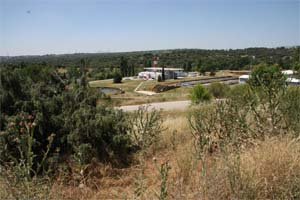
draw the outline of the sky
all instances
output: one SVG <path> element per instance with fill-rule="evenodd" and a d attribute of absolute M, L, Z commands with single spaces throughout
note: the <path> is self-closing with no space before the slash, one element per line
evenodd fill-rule
<path fill-rule="evenodd" d="M 272 47 L 300 45 L 300 0 L 0 0 L 0 56 L 33 55 L 75 53 L 117 52 L 151 50 L 187 48 L 212 49 L 232 49 L 252 47 Z"/>

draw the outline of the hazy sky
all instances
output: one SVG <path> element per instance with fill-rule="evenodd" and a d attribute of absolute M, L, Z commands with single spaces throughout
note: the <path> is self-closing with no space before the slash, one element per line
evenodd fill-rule
<path fill-rule="evenodd" d="M 201 48 L 205 49 L 238 48 L 261 46 L 270 47 L 300 45 L 300 0 L 162 0 L 0 0 L 0 55 L 22 55 L 85 52 L 107 52 L 183 48 Z"/>

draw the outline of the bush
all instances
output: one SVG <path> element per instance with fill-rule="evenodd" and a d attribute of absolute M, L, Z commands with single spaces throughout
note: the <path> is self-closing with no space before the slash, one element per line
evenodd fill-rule
<path fill-rule="evenodd" d="M 70 146 L 70 150 L 75 154 L 75 158 L 82 164 L 88 164 L 94 156 L 97 160 L 121 164 L 127 164 L 128 155 L 130 148 L 130 139 L 129 135 L 130 129 L 127 120 L 127 115 L 120 110 L 115 110 L 104 105 L 96 105 L 99 98 L 97 91 L 94 91 L 88 88 L 84 90 L 79 88 L 78 90 L 68 94 L 65 98 L 64 102 L 69 102 L 64 106 L 65 114 L 65 123 L 64 127 L 67 132 L 67 141 Z"/>
<path fill-rule="evenodd" d="M 113 83 L 121 83 L 122 81 L 122 77 L 121 73 L 117 72 L 115 72 L 114 75 L 113 79 Z"/>
<path fill-rule="evenodd" d="M 286 128 L 292 131 L 296 136 L 300 136 L 300 88 L 298 87 L 289 87 L 286 92 L 284 96 L 283 95 L 280 105 L 280 110 L 282 114 L 283 112 L 283 117 Z"/>
<path fill-rule="evenodd" d="M 144 106 L 140 106 L 138 110 L 133 113 L 132 114 L 130 118 L 131 129 L 132 133 L 133 143 L 139 147 L 143 150 L 145 150 L 157 142 L 158 136 L 163 129 L 162 124 L 162 119 L 161 112 L 154 109 L 153 110 L 149 110 L 149 108 Z"/>
<path fill-rule="evenodd" d="M 251 139 L 256 139 L 259 135 L 255 135 L 250 131 L 249 118 L 250 113 L 246 107 L 242 108 L 233 101 L 229 100 L 221 101 L 214 104 L 208 104 L 192 110 L 189 114 L 189 122 L 192 129 L 192 134 L 194 138 L 195 150 L 197 151 L 197 155 L 201 157 L 206 154 L 214 152 L 216 150 L 233 149 L 238 151 L 240 147 L 251 143 Z"/>
<path fill-rule="evenodd" d="M 214 71 L 210 71 L 209 76 L 215 76 L 216 74 L 216 72 Z"/>
<path fill-rule="evenodd" d="M 239 154 L 232 154 L 218 159 L 214 165 L 210 165 L 210 170 L 207 174 L 206 180 L 207 188 L 206 195 L 212 199 L 300 199 L 300 146 L 298 142 L 288 139 L 282 140 L 284 139 L 273 138 L 275 139 L 268 139 L 253 148 Z M 205 197 L 200 199 L 206 199 Z"/>
<path fill-rule="evenodd" d="M 157 81 L 160 82 L 162 82 L 163 81 L 161 75 L 158 75 Z"/>
<path fill-rule="evenodd" d="M 41 70 L 41 72 L 35 72 L 40 75 L 34 79 L 24 77 L 28 72 L 19 71 L 12 76 L 2 80 L 1 102 L 2 107 L 2 102 L 8 105 L 1 113 L 0 156 L 0 165 L 4 165 L 8 163 L 14 162 L 14 167 L 21 163 L 26 168 L 31 170 L 27 176 L 47 174 L 50 171 L 55 171 L 56 164 L 58 164 L 57 156 L 73 155 L 83 163 L 86 163 L 94 157 L 101 161 L 111 162 L 126 161 L 130 145 L 129 131 L 126 114 L 120 111 L 116 111 L 112 108 L 105 105 L 97 106 L 97 102 L 102 98 L 98 91 L 88 87 L 87 82 L 83 81 L 79 84 L 74 83 L 68 87 L 64 85 L 66 81 L 57 75 L 52 69 L 44 70 L 37 68 L 33 68 L 36 70 Z M 16 87 L 9 87 L 13 82 Z M 23 95 L 21 96 L 15 95 L 15 92 Z M 19 88 L 24 93 L 18 93 Z M 35 125 L 34 129 L 28 127 L 32 126 Z M 12 97 L 7 98 L 7 94 Z M 83 75 L 82 80 L 86 78 Z M 7 101 L 12 98 L 13 100 Z"/>
<path fill-rule="evenodd" d="M 255 95 L 252 91 L 248 84 L 239 84 L 241 85 L 236 85 L 232 87 L 229 91 L 227 95 L 227 98 L 234 102 L 235 104 L 241 108 L 245 108 L 243 107 L 248 106 L 251 105 L 249 104 L 256 105 L 256 100 Z"/>
<path fill-rule="evenodd" d="M 21 162 L 27 163 L 25 167 L 32 171 L 27 176 L 46 173 L 50 170 L 54 171 L 53 162 L 57 149 L 65 144 L 62 139 L 62 136 L 60 131 L 63 125 L 62 112 L 62 103 L 61 94 L 64 89 L 63 80 L 58 77 L 51 69 L 40 69 L 40 71 L 35 73 L 40 74 L 33 79 L 31 79 L 29 75 L 25 78 L 28 72 L 21 70 L 14 73 L 19 75 L 19 79 L 1 79 L 5 85 L 9 85 L 12 80 L 16 81 L 16 86 L 21 85 L 21 88 L 16 87 L 22 90 L 22 96 L 13 95 L 14 100 L 10 102 L 11 108 L 3 110 L 3 118 L 0 137 L 0 165 L 7 163 L 12 162 L 16 165 Z M 8 87 L 3 89 L 3 93 L 14 94 L 13 91 L 17 88 Z M 49 138 L 52 138 L 51 145 L 48 150 Z M 35 123 L 35 128 L 28 129 L 28 127 L 33 126 Z M 30 156 L 28 155 L 29 150 L 31 151 Z M 4 99 L 1 99 L 0 105 L 1 104 Z"/>
<path fill-rule="evenodd" d="M 263 66 L 258 67 L 254 69 L 249 80 L 249 84 L 251 91 L 254 95 L 258 104 L 256 106 L 254 105 L 251 106 L 257 125 L 261 128 L 258 130 L 262 133 L 270 133 L 275 135 L 278 134 L 284 130 L 282 126 L 284 125 L 282 120 L 283 120 L 282 112 L 280 112 L 280 105 L 282 104 L 281 100 L 285 95 L 287 87 L 286 82 L 286 77 L 281 72 L 279 68 L 275 66 Z"/>
<path fill-rule="evenodd" d="M 201 102 L 210 101 L 211 99 L 211 95 L 207 89 L 203 86 L 200 84 L 198 85 L 197 85 L 192 89 L 191 94 L 191 99 L 193 103 L 198 104 Z"/>
<path fill-rule="evenodd" d="M 217 82 L 210 84 L 208 87 L 209 92 L 216 98 L 222 98 L 226 97 L 227 93 L 229 92 L 230 88 L 229 86 L 223 83 Z"/>
<path fill-rule="evenodd" d="M 257 82 L 259 85 L 240 85 L 233 87 L 226 100 L 216 102 L 215 105 L 208 105 L 195 109 L 190 116 L 190 122 L 195 140 L 196 147 L 200 154 L 208 151 L 212 144 L 217 144 L 218 148 L 224 146 L 228 147 L 232 146 L 237 150 L 241 147 L 252 143 L 253 138 L 262 140 L 267 137 L 274 136 L 281 134 L 294 133 L 296 138 L 299 134 L 300 114 L 300 92 L 299 88 L 288 88 L 282 86 L 282 76 L 278 75 L 267 81 Z M 264 76 L 269 77 L 272 75 L 265 75 Z"/>
<path fill-rule="evenodd" d="M 282 75 L 280 68 L 276 66 L 258 65 L 252 72 L 249 81 L 249 85 L 253 87 L 255 87 L 259 89 L 263 88 L 267 88 L 272 89 L 270 88 L 275 88 L 279 89 L 286 86 L 286 77 L 283 73 Z"/>

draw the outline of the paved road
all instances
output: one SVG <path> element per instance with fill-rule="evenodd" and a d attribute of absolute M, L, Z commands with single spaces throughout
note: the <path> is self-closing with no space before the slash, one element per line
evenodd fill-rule
<path fill-rule="evenodd" d="M 155 108 L 155 109 L 172 110 L 183 110 L 187 108 L 191 103 L 191 101 L 173 101 L 169 102 L 161 102 L 146 104 L 136 105 L 122 106 L 117 108 L 119 108 L 125 111 L 133 111 L 138 110 L 139 106 L 149 106 L 150 109 Z"/>

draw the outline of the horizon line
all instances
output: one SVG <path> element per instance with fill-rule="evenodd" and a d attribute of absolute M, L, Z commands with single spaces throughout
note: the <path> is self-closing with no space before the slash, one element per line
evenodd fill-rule
<path fill-rule="evenodd" d="M 142 50 L 122 51 L 108 51 L 88 52 L 84 52 L 64 53 L 57 53 L 37 54 L 29 54 L 15 55 L 9 56 L 11 55 L 0 55 L 1 58 L 22 57 L 29 57 L 48 56 L 60 56 L 65 55 L 84 54 L 112 54 L 131 53 L 136 53 L 160 51 L 165 51 L 184 50 L 211 50 L 209 51 L 218 50 L 223 50 L 227 51 L 232 50 L 242 50 L 254 48 L 264 48 L 268 49 L 277 48 L 295 48 L 300 47 L 300 44 L 296 44 L 298 45 L 291 45 L 283 46 L 285 45 L 271 47 L 263 46 L 251 46 L 243 48 L 180 48 L 164 49 L 160 49 Z"/>

